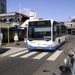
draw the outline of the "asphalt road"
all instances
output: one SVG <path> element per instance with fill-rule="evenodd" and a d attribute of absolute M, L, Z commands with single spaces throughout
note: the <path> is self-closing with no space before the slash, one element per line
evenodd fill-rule
<path fill-rule="evenodd" d="M 57 73 L 60 73 L 59 66 L 64 64 L 63 61 L 66 56 L 63 52 L 64 49 L 66 52 L 70 52 L 68 51 L 73 50 L 75 51 L 75 36 L 73 35 L 69 35 L 69 39 L 68 39 L 67 43 L 64 44 L 59 48 L 55 51 L 53 52 L 48 52 L 36 51 L 28 52 L 26 48 L 26 45 L 22 42 L 21 41 L 20 45 L 15 47 L 13 43 L 11 45 L 7 45 L 9 44 L 3 46 L 3 48 L 9 49 L 5 51 L 3 52 L 5 53 L 0 54 L 0 75 L 52 75 L 49 73 L 44 73 L 43 70 L 46 69 L 50 69 Z M 46 60 L 55 53 L 57 52 L 58 49 L 58 54 L 60 52 L 61 52 L 59 56 L 54 60 Z M 40 58 L 41 56 L 39 58 L 39 59 L 35 58 L 37 59 L 33 59 L 35 56 L 40 54 L 45 55 L 41 58 Z M 34 54 L 28 57 L 28 54 L 32 54 L 30 53 Z"/>

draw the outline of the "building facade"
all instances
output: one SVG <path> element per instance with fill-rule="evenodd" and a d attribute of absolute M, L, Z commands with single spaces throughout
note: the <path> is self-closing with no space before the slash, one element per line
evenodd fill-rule
<path fill-rule="evenodd" d="M 5 13 L 6 13 L 6 6 L 7 8 L 6 4 L 6 0 L 0 0 L 0 14 Z"/>
<path fill-rule="evenodd" d="M 24 39 L 23 36 L 25 35 L 26 29 L 24 28 L 19 27 L 23 24 L 21 23 L 23 23 L 28 19 L 30 18 L 26 15 L 18 12 L 10 12 L 8 13 L 0 14 L 0 24 L 1 32 L 3 35 L 3 42 L 9 42 L 7 43 L 14 41 L 13 38 L 13 37 L 15 34 L 16 32 L 18 34 L 19 38 L 19 40 L 23 40 Z"/>
<path fill-rule="evenodd" d="M 68 30 L 68 34 L 72 34 L 75 35 L 75 22 L 65 22 L 64 25 L 67 26 Z"/>

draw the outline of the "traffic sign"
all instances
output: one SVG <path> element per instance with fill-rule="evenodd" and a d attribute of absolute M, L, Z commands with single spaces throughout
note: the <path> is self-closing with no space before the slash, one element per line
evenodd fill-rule
<path fill-rule="evenodd" d="M 10 20 L 8 19 L 6 19 L 6 24 L 10 24 Z"/>

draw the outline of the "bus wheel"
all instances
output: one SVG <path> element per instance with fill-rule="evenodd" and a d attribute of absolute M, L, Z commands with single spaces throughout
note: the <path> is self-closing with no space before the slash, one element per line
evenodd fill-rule
<path fill-rule="evenodd" d="M 65 36 L 65 42 L 67 42 L 67 38 Z"/>
<path fill-rule="evenodd" d="M 60 40 L 59 38 L 58 44 L 60 47 Z"/>
<path fill-rule="evenodd" d="M 28 52 L 31 52 L 30 48 L 29 50 L 28 48 Z"/>

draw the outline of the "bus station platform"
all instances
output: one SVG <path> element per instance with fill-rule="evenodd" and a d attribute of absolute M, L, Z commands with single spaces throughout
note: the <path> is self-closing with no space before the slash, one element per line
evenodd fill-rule
<path fill-rule="evenodd" d="M 7 44 L 9 43 L 4 43 L 2 44 L 2 48 L 0 48 L 0 54 L 2 54 L 9 50 L 11 50 L 12 47 L 16 48 L 14 47 L 19 48 L 26 48 L 27 47 L 25 43 L 23 42 L 25 41 L 20 41 L 18 42 L 19 44 L 15 46 L 15 43 L 14 42 Z"/>
<path fill-rule="evenodd" d="M 25 46 L 24 41 L 19 41 L 17 46 L 15 46 L 15 43 L 14 42 L 8 43 L 4 43 L 3 42 L 2 47 L 23 47 Z"/>

